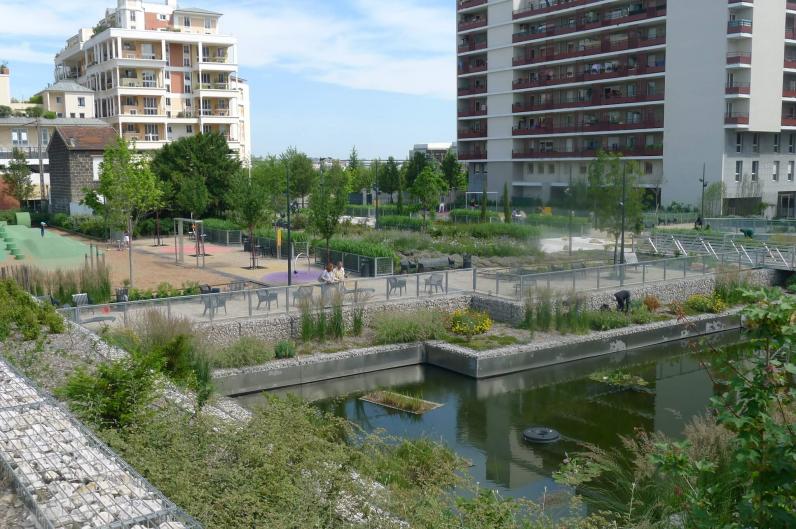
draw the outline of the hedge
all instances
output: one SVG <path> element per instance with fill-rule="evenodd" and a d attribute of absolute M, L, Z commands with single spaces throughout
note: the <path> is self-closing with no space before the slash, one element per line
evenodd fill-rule
<path fill-rule="evenodd" d="M 354 254 L 369 257 L 382 257 L 395 259 L 396 253 L 390 248 L 383 244 L 364 241 L 353 239 L 331 239 L 329 245 L 329 249 L 335 251 Z M 326 247 L 326 240 L 314 240 L 312 246 L 317 250 L 325 251 Z"/>
<path fill-rule="evenodd" d="M 489 223 L 476 223 L 474 224 L 463 224 L 449 225 L 442 228 L 441 232 L 449 236 L 468 235 L 477 239 L 490 239 L 503 237 L 518 240 L 538 239 L 541 235 L 541 231 L 538 227 L 521 224 Z"/>
<path fill-rule="evenodd" d="M 432 225 L 430 220 L 424 220 L 421 218 L 414 218 L 407 216 L 392 215 L 382 216 L 380 215 L 378 219 L 378 228 L 399 229 L 404 229 L 414 231 L 420 231 Z"/>
<path fill-rule="evenodd" d="M 450 211 L 450 220 L 455 223 L 464 222 L 479 222 L 481 219 L 481 209 L 455 209 Z M 486 211 L 487 219 L 497 219 L 501 218 L 501 214 L 495 211 Z"/>

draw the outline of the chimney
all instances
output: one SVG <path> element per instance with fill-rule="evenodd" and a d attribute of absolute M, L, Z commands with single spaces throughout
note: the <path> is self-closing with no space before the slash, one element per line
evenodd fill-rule
<path fill-rule="evenodd" d="M 10 70 L 4 62 L 0 66 L 0 105 L 5 106 L 9 106 L 11 103 L 10 74 Z"/>

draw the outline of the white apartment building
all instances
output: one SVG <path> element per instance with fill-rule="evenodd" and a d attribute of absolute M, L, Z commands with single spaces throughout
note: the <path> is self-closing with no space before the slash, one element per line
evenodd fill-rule
<path fill-rule="evenodd" d="M 704 167 L 707 183 L 724 182 L 724 213 L 740 213 L 755 203 L 766 202 L 768 216 L 796 217 L 796 184 L 794 180 L 796 157 L 796 3 L 792 0 L 457 0 L 459 158 L 468 164 L 472 190 L 479 191 L 486 177 L 489 191 L 499 192 L 508 181 L 516 198 L 562 199 L 571 176 L 586 177 L 588 164 L 600 149 L 619 152 L 642 166 L 642 184 L 665 204 L 675 201 L 699 205 Z"/>
<path fill-rule="evenodd" d="M 73 80 L 95 93 L 95 116 L 113 125 L 126 139 L 135 140 L 138 149 L 156 149 L 175 139 L 200 132 L 218 132 L 227 137 L 230 147 L 237 152 L 244 163 L 249 163 L 251 139 L 248 86 L 238 75 L 237 39 L 220 31 L 220 13 L 197 8 L 178 7 L 176 0 L 167 0 L 157 3 L 138 0 L 118 0 L 117 8 L 109 9 L 94 29 L 82 29 L 67 41 L 66 47 L 55 57 L 55 81 Z"/>

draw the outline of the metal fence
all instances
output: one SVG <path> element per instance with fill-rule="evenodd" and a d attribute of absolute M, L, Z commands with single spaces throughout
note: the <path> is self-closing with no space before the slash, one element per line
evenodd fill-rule
<path fill-rule="evenodd" d="M 225 230 L 205 228 L 204 232 L 206 236 L 205 241 L 207 242 L 229 246 L 233 246 L 242 244 L 242 230 Z"/>
<path fill-rule="evenodd" d="M 326 248 L 313 247 L 315 264 L 321 267 L 325 266 L 327 262 L 337 263 L 342 261 L 344 268 L 348 271 L 356 273 L 363 277 L 376 277 L 394 275 L 394 260 L 390 257 L 373 257 L 338 251 L 330 249 L 327 255 Z"/>
<path fill-rule="evenodd" d="M 738 232 L 742 229 L 750 229 L 756 233 L 796 233 L 796 220 L 772 220 L 761 218 L 709 218 L 705 219 L 705 225 L 710 227 L 712 231 L 727 232 Z"/>
<path fill-rule="evenodd" d="M 64 514 L 74 509 L 83 520 L 73 517 L 73 525 L 99 527 L 104 529 L 137 527 L 156 528 L 165 525 L 178 529 L 201 529 L 201 525 L 167 498 L 109 448 L 53 398 L 37 391 L 35 384 L 0 360 L 0 378 L 5 399 L 0 399 L 0 415 L 4 424 L 14 426 L 0 430 L 0 439 L 7 448 L 0 451 L 0 473 L 9 476 L 18 495 L 35 519 L 37 528 L 48 529 L 63 527 Z M 75 487 L 70 481 L 95 484 L 95 488 Z M 69 504 L 61 505 L 64 498 Z M 49 477 L 49 485 L 44 484 Z"/>
<path fill-rule="evenodd" d="M 292 259 L 300 255 L 309 256 L 310 249 L 309 242 L 291 242 L 292 250 L 291 254 L 287 252 L 287 243 L 285 238 L 281 247 L 277 246 L 277 240 L 264 237 L 255 237 L 256 245 L 259 245 L 259 252 L 261 256 L 265 256 L 283 259 Z M 245 251 L 250 251 L 247 243 L 243 245 Z"/>
<path fill-rule="evenodd" d="M 76 307 L 62 308 L 58 312 L 71 321 L 95 329 L 108 325 L 129 324 L 150 310 L 158 310 L 171 317 L 183 317 L 198 323 L 296 313 L 305 305 L 318 306 L 330 306 L 338 300 L 344 307 L 364 303 L 370 304 L 399 300 L 423 299 L 457 293 L 471 293 L 474 289 L 474 271 L 470 269 L 459 269 L 418 274 L 355 279 L 332 285 L 311 284 L 220 292 L 200 295 Z"/>

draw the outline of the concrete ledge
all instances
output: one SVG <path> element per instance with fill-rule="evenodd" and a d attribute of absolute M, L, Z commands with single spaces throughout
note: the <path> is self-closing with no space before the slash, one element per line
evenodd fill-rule
<path fill-rule="evenodd" d="M 481 379 L 607 355 L 664 343 L 740 329 L 741 321 L 738 309 L 719 315 L 701 315 L 682 322 L 671 320 L 584 335 L 567 335 L 555 340 L 507 347 L 481 352 L 439 341 L 423 343 L 389 345 L 300 358 L 274 361 L 263 365 L 236 369 L 217 370 L 213 374 L 214 385 L 220 394 L 234 396 L 369 373 L 395 368 L 426 364 L 446 369 L 472 378 Z"/>

